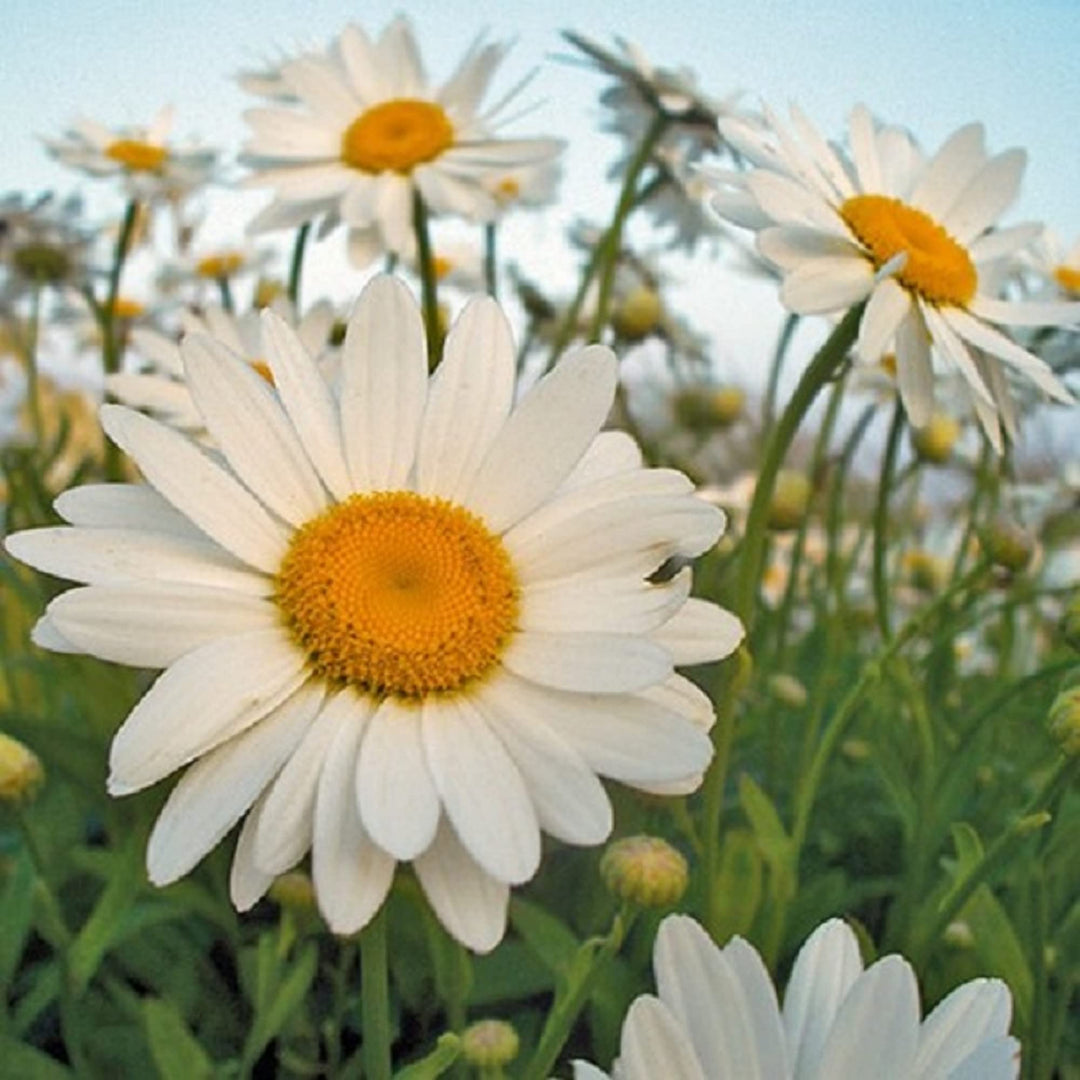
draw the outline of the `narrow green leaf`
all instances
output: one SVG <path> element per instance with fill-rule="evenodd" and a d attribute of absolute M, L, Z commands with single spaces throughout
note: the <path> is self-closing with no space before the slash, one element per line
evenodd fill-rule
<path fill-rule="evenodd" d="M 274 985 L 267 982 L 261 985 L 262 999 L 244 1048 L 243 1060 L 250 1064 L 256 1060 L 270 1041 L 278 1035 L 306 995 L 316 974 L 317 964 L 317 950 L 313 941 L 303 951 L 286 976 Z"/>
<path fill-rule="evenodd" d="M 975 949 L 981 961 L 980 967 L 983 974 L 998 976 L 1006 982 L 1012 992 L 1019 1024 L 1024 1030 L 1030 1025 L 1034 996 L 1034 977 L 1010 917 L 986 884 L 978 887 L 973 896 L 961 910 L 960 917 L 971 928 Z"/>
<path fill-rule="evenodd" d="M 143 1001 L 142 1008 L 148 1043 L 155 1064 L 163 1080 L 208 1080 L 213 1074 L 213 1063 L 189 1029 L 184 1019 L 175 1005 L 162 999 L 148 998 Z"/>
<path fill-rule="evenodd" d="M 515 897 L 510 903 L 509 918 L 513 926 L 541 962 L 559 975 L 567 974 L 578 953 L 580 943 L 572 931 L 558 918 L 534 904 Z"/>
<path fill-rule="evenodd" d="M 34 875 L 32 863 L 28 853 L 24 850 L 19 854 L 0 899 L 0 990 L 8 987 L 16 970 L 32 923 Z"/>
<path fill-rule="evenodd" d="M 35 1048 L 5 1036 L 0 1036 L 0 1075 L 21 1080 L 73 1080 L 74 1074 L 66 1067 L 59 1062 Z"/>
<path fill-rule="evenodd" d="M 725 833 L 716 880 L 708 886 L 717 891 L 724 899 L 719 911 L 722 920 L 716 929 L 717 940 L 725 941 L 735 934 L 745 935 L 749 930 L 761 904 L 763 891 L 763 865 L 758 843 L 748 829 L 732 828 Z"/>
<path fill-rule="evenodd" d="M 435 1049 L 424 1058 L 398 1071 L 393 1080 L 435 1080 L 445 1072 L 459 1057 L 461 1050 L 460 1038 L 452 1033 L 446 1033 L 439 1037 Z"/>
<path fill-rule="evenodd" d="M 794 892 L 795 849 L 792 841 L 785 829 L 772 801 L 764 791 L 749 775 L 744 773 L 739 778 L 738 789 L 739 801 L 759 845 L 762 857 L 772 874 L 771 889 L 776 897 L 788 897 Z"/>

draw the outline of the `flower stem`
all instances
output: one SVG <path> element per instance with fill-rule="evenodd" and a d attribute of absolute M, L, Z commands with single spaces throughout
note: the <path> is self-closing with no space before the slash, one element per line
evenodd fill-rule
<path fill-rule="evenodd" d="M 299 306 L 300 288 L 305 251 L 311 228 L 311 222 L 305 222 L 297 231 L 293 247 L 287 289 L 287 294 L 297 313 L 299 312 Z"/>
<path fill-rule="evenodd" d="M 31 429 L 37 451 L 44 451 L 44 427 L 41 407 L 37 350 L 40 326 L 41 283 L 36 281 L 31 294 L 31 305 L 26 337 L 25 357 L 27 377 L 27 397 L 30 414 Z"/>
<path fill-rule="evenodd" d="M 428 225 L 428 212 L 421 195 L 418 190 L 414 192 L 413 219 L 421 284 L 422 309 L 427 341 L 429 371 L 434 371 L 440 360 L 440 335 L 436 277 L 433 253 Z"/>
<path fill-rule="evenodd" d="M 770 435 L 755 488 L 741 545 L 734 605 L 735 612 L 749 628 L 763 563 L 766 522 L 777 474 L 799 426 L 822 387 L 833 377 L 855 339 L 864 306 L 860 304 L 850 309 L 808 365 L 784 411 Z"/>
<path fill-rule="evenodd" d="M 380 910 L 360 934 L 362 1051 L 365 1077 L 369 1080 L 391 1080 L 391 1067 L 388 971 L 385 910 Z"/>
<path fill-rule="evenodd" d="M 891 481 L 894 474 L 900 439 L 904 425 L 904 411 L 899 396 L 896 402 L 882 459 L 873 524 L 873 580 L 877 620 L 883 639 L 887 642 L 892 636 L 889 589 L 886 574 L 886 554 L 889 519 L 888 509 Z"/>
<path fill-rule="evenodd" d="M 778 391 L 780 375 L 787 352 L 800 318 L 796 313 L 789 313 L 785 319 L 778 338 L 771 365 L 763 404 L 762 417 L 761 439 L 763 443 L 767 440 L 775 420 L 776 399 Z"/>
<path fill-rule="evenodd" d="M 497 231 L 495 222 L 489 222 L 484 224 L 484 266 L 485 288 L 488 295 L 494 299 L 498 299 L 497 268 Z"/>

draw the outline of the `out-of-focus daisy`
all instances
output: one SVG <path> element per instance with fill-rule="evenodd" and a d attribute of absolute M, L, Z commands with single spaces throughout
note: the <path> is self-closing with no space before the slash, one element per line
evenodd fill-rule
<path fill-rule="evenodd" d="M 1006 985 L 997 979 L 975 979 L 955 989 L 921 1022 L 916 974 L 900 955 L 886 956 L 863 971 L 856 935 L 840 920 L 834 919 L 819 926 L 804 944 L 795 962 L 781 1011 L 770 977 L 756 949 L 737 936 L 721 950 L 692 918 L 675 914 L 661 923 L 653 953 L 658 996 L 642 995 L 632 1004 L 623 1026 L 620 1054 L 611 1074 L 619 1080 L 742 1080 L 751 1076 L 780 1080 L 865 1080 L 870 1077 L 911 1080 L 1012 1080 L 1019 1074 L 1020 1046 L 1008 1033 L 1012 998 Z M 592 1065 L 577 1061 L 574 1080 L 602 1080 L 605 1074 Z"/>
<path fill-rule="evenodd" d="M 998 219 L 1016 197 L 1026 156 L 1015 149 L 990 157 L 985 150 L 983 125 L 973 123 L 955 132 L 931 158 L 925 159 L 905 131 L 877 124 L 863 105 L 854 109 L 849 125 L 850 161 L 828 143 L 797 108 L 792 110 L 792 130 L 768 110 L 760 127 L 735 119 L 721 120 L 721 132 L 755 167 L 746 173 L 709 171 L 717 191 L 711 204 L 722 217 L 757 230 L 758 250 L 782 270 L 781 300 L 799 314 L 834 313 L 867 300 L 856 345 L 861 358 L 872 363 L 888 350 L 897 354 L 899 391 L 910 421 L 918 428 L 929 419 L 934 401 L 932 354 L 962 374 L 984 430 L 996 447 L 1002 447 L 999 417 L 1009 418 L 1009 395 L 1002 364 L 1015 368 L 1051 397 L 1071 404 L 1071 395 L 1042 360 L 996 329 L 996 325 L 1057 326 L 1080 321 L 1080 305 L 999 299 L 994 267 L 1032 239 L 1032 226 L 997 228 Z"/>
<path fill-rule="evenodd" d="M 554 201 L 562 170 L 560 162 L 552 160 L 531 164 L 520 165 L 501 170 L 493 170 L 481 180 L 493 199 L 499 216 L 518 209 L 538 209 L 548 206 Z"/>
<path fill-rule="evenodd" d="M 27 291 L 44 286 L 61 287 L 68 285 L 76 287 L 87 280 L 91 236 L 82 220 L 83 205 L 80 197 L 75 194 L 59 202 L 49 193 L 28 202 L 22 194 L 16 193 L 0 198 L 0 264 L 4 272 L 0 292 L 0 307 L 7 307 Z"/>
<path fill-rule="evenodd" d="M 1068 300 L 1080 300 L 1080 237 L 1067 249 L 1057 235 L 1047 228 L 1032 246 L 1028 261 L 1049 287 L 1047 291 Z"/>
<path fill-rule="evenodd" d="M 103 426 L 135 461 L 151 486 L 90 486 L 65 493 L 57 508 L 72 526 L 19 533 L 7 539 L 10 552 L 42 570 L 87 583 L 53 600 L 36 631 L 36 640 L 133 665 L 167 669 L 123 724 L 112 745 L 109 786 L 114 795 L 140 790 L 189 765 L 158 818 L 147 852 L 150 878 L 163 885 L 185 875 L 246 812 L 231 871 L 233 902 L 245 910 L 310 849 L 320 910 L 336 933 L 356 932 L 379 910 L 399 861 L 410 861 L 436 913 L 452 934 L 475 950 L 491 949 L 503 935 L 509 886 L 530 879 L 540 862 L 540 829 L 573 844 L 598 844 L 612 829 L 611 809 L 598 774 L 652 791 L 685 792 L 697 786 L 711 755 L 711 703 L 673 668 L 730 654 L 743 636 L 737 619 L 709 602 L 689 598 L 690 569 L 662 583 L 649 580 L 661 562 L 706 551 L 722 532 L 723 514 L 694 497 L 686 476 L 645 467 L 627 435 L 598 432 L 613 402 L 615 356 L 599 345 L 569 354 L 514 407 L 515 345 L 498 304 L 477 298 L 449 332 L 441 365 L 429 379 L 423 327 L 416 301 L 398 280 L 380 276 L 361 295 L 347 327 L 340 385 L 335 392 L 295 334 L 269 311 L 262 316 L 274 389 L 216 338 L 189 334 L 182 346 L 187 382 L 220 457 L 209 457 L 177 431 L 120 405 L 103 408 Z"/>
<path fill-rule="evenodd" d="M 453 214 L 475 221 L 492 220 L 498 205 L 483 183 L 489 174 L 554 158 L 563 144 L 551 138 L 507 139 L 493 137 L 493 127 L 512 94 L 484 113 L 479 107 L 495 69 L 507 49 L 503 44 L 475 44 L 443 86 L 434 88 L 426 76 L 410 23 L 399 15 L 374 42 L 357 25 L 349 25 L 326 54 L 307 54 L 281 66 L 281 78 L 299 100 L 296 108 L 280 102 L 246 112 L 253 133 L 244 150 L 253 171 L 248 184 L 274 189 L 275 200 L 257 221 L 257 227 L 330 215 L 358 232 L 349 245 L 354 261 L 365 252 L 373 253 L 376 239 L 385 250 L 408 257 L 413 245 L 414 192 L 418 192 L 432 214 Z"/>
<path fill-rule="evenodd" d="M 203 417 L 187 385 L 178 341 L 152 328 L 134 329 L 131 339 L 132 348 L 149 364 L 149 370 L 117 373 L 106 378 L 106 389 L 118 401 L 131 407 L 146 410 L 173 426 L 192 433 L 204 433 L 205 427 Z M 256 309 L 238 316 L 228 312 L 219 305 L 209 305 L 198 313 L 187 308 L 180 312 L 181 334 L 210 335 L 234 356 L 240 358 L 269 380 L 272 376 L 267 360 L 270 345 L 260 313 Z M 335 316 L 333 306 L 328 302 L 317 303 L 298 319 L 286 298 L 278 297 L 270 306 L 296 333 L 305 350 L 313 356 L 331 379 L 336 368 L 336 352 L 329 347 Z"/>
<path fill-rule="evenodd" d="M 79 117 L 63 138 L 44 138 L 43 142 L 51 154 L 64 164 L 96 177 L 119 177 L 131 195 L 140 199 L 181 198 L 211 179 L 217 151 L 197 145 L 182 147 L 167 142 L 174 114 L 171 107 L 164 107 L 148 127 L 112 130 L 93 120 Z"/>

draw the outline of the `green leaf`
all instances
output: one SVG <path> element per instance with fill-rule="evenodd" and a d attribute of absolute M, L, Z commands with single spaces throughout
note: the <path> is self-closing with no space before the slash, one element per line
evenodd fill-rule
<path fill-rule="evenodd" d="M 553 915 L 534 904 L 515 897 L 510 904 L 509 914 L 510 922 L 540 961 L 557 975 L 566 975 L 579 952 L 580 942 L 567 925 Z"/>
<path fill-rule="evenodd" d="M 0 1034 L 0 1067 L 2 1075 L 20 1080 L 73 1080 L 74 1074 L 59 1062 L 35 1048 Z"/>
<path fill-rule="evenodd" d="M 758 843 L 762 858 L 772 873 L 771 890 L 776 897 L 790 897 L 794 891 L 795 850 L 792 840 L 784 828 L 773 802 L 760 786 L 746 773 L 739 776 L 738 789 L 739 801 Z"/>
<path fill-rule="evenodd" d="M 457 1059 L 461 1052 L 460 1038 L 452 1033 L 446 1033 L 439 1037 L 435 1049 L 424 1058 L 399 1070 L 394 1076 L 394 1080 L 435 1080 L 445 1072 Z"/>
<path fill-rule="evenodd" d="M 763 865 L 758 843 L 750 831 L 743 828 L 732 828 L 725 833 L 716 880 L 708 885 L 725 899 L 718 912 L 721 921 L 715 930 L 716 940 L 725 941 L 737 934 L 746 935 L 752 925 L 761 903 L 763 890 Z"/>
<path fill-rule="evenodd" d="M 1027 1029 L 1031 1021 L 1034 993 L 1034 977 L 1010 917 L 986 884 L 978 887 L 958 916 L 970 926 L 983 974 L 998 976 L 1006 982 L 1012 992 L 1020 1028 Z"/>
<path fill-rule="evenodd" d="M 9 986 L 18 965 L 32 923 L 34 876 L 32 862 L 28 853 L 24 849 L 15 861 L 13 870 L 0 897 L 0 989 Z"/>
<path fill-rule="evenodd" d="M 306 995 L 316 974 L 318 956 L 315 943 L 310 941 L 283 979 L 278 979 L 276 970 L 271 972 L 268 965 L 260 963 L 256 981 L 256 1015 L 244 1047 L 243 1060 L 249 1064 L 256 1061 L 270 1041 L 278 1035 Z M 273 936 L 267 934 L 260 940 L 260 961 L 264 955 L 263 942 L 269 942 L 270 949 L 274 948 Z"/>
<path fill-rule="evenodd" d="M 205 1080 L 213 1076 L 213 1063 L 189 1029 L 184 1019 L 175 1005 L 162 999 L 148 998 L 142 1002 L 143 1017 L 151 1054 L 163 1080 Z"/>

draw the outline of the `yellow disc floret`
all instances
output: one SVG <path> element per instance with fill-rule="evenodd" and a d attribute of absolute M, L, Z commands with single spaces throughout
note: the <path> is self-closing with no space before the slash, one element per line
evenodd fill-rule
<path fill-rule="evenodd" d="M 291 633 L 306 652 L 315 674 L 334 684 L 348 684 L 367 693 L 413 699 L 455 692 L 484 677 L 497 662 L 515 627 L 519 605 L 516 577 L 502 542 L 472 513 L 444 500 L 398 491 L 353 496 L 306 524 L 295 534 L 277 576 L 276 599 Z"/>
<path fill-rule="evenodd" d="M 341 158 L 347 166 L 369 173 L 380 173 L 392 171 L 407 175 L 417 166 L 435 159 L 454 143 L 454 129 L 444 110 L 437 104 L 422 100 L 403 98 L 384 102 L 367 109 L 350 124 L 342 137 Z"/>
<path fill-rule="evenodd" d="M 966 307 L 976 295 L 977 272 L 968 252 L 944 228 L 925 213 L 894 198 L 877 195 L 859 195 L 846 200 L 839 208 L 840 216 L 867 250 L 875 268 L 879 268 L 901 253 L 907 254 L 906 264 L 894 275 L 903 287 L 935 305 Z"/>
<path fill-rule="evenodd" d="M 196 263 L 195 268 L 196 275 L 203 278 L 214 279 L 228 278 L 242 269 L 245 261 L 243 254 L 233 251 L 227 251 L 216 254 L 205 256 Z"/>
<path fill-rule="evenodd" d="M 106 156 L 134 172 L 153 172 L 161 169 L 168 155 L 167 148 L 133 139 L 120 139 L 111 143 L 104 151 Z"/>
<path fill-rule="evenodd" d="M 1080 297 L 1080 267 L 1067 264 L 1061 264 L 1053 269 L 1053 279 L 1065 293 Z"/>

